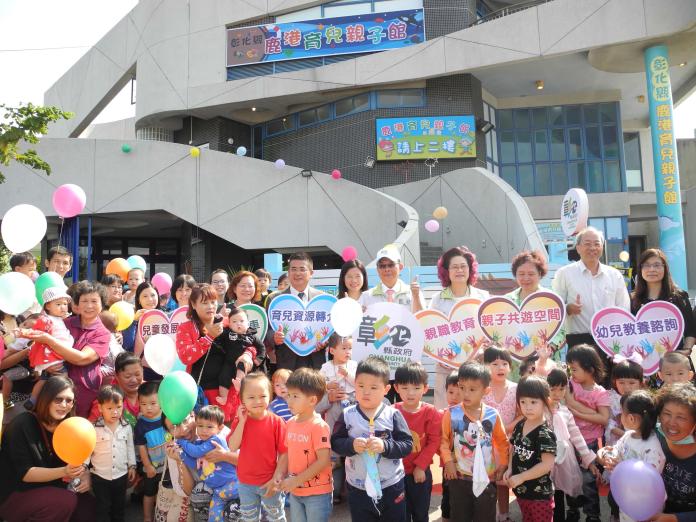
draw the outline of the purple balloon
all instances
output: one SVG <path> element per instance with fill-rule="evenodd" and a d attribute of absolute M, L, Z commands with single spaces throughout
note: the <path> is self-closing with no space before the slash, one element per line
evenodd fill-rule
<path fill-rule="evenodd" d="M 666 497 L 664 483 L 661 476 L 653 466 L 635 459 L 629 459 L 618 464 L 611 473 L 610 482 L 610 488 L 613 496 L 622 511 L 635 520 L 641 521 L 648 520 L 662 510 Z"/>
<path fill-rule="evenodd" d="M 428 221 L 427 221 L 424 226 L 427 231 L 433 233 L 438 231 L 440 227 L 439 223 L 436 219 L 432 219 Z"/>

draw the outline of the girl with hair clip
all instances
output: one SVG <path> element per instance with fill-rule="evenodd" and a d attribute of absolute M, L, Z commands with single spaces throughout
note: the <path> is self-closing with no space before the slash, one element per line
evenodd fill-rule
<path fill-rule="evenodd" d="M 606 446 L 598 451 L 598 462 L 610 470 L 624 460 L 637 459 L 653 466 L 661 474 L 665 464 L 665 456 L 655 432 L 657 417 L 656 405 L 653 398 L 647 391 L 637 390 L 621 398 L 622 413 L 621 422 L 627 430 L 614 446 Z M 620 516 L 621 522 L 631 522 L 632 518 L 621 511 Z"/>

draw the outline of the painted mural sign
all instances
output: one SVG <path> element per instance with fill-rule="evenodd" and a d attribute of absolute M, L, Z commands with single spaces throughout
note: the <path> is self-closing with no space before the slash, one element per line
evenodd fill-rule
<path fill-rule="evenodd" d="M 268 309 L 268 316 L 271 327 L 274 331 L 281 330 L 285 336 L 284 343 L 301 357 L 311 354 L 316 348 L 317 344 L 324 343 L 333 332 L 330 310 L 337 300 L 334 296 L 323 294 L 315 297 L 306 304 L 297 297 L 290 294 L 282 294 L 273 299 Z"/>
<path fill-rule="evenodd" d="M 428 117 L 376 118 L 376 160 L 401 160 L 438 158 L 442 159 L 471 158 L 476 158 L 475 120 L 473 116 L 438 116 Z"/>
<path fill-rule="evenodd" d="M 372 13 L 342 17 L 283 23 L 276 23 L 240 28 L 231 28 L 227 30 L 227 66 L 232 67 L 260 63 L 302 59 L 333 55 L 365 53 L 407 47 L 425 41 L 424 19 L 423 8 L 382 13 Z"/>

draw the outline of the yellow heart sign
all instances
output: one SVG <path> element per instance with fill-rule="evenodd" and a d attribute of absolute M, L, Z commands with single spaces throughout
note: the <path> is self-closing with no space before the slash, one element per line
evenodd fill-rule
<path fill-rule="evenodd" d="M 497 344 L 507 349 L 513 357 L 521 360 L 534 353 L 549 342 L 562 326 L 565 316 L 565 306 L 559 295 L 549 291 L 539 291 L 528 296 L 519 308 L 513 301 L 505 297 L 499 296 L 492 297 L 481 303 L 478 312 L 478 324 L 488 339 Z"/>
<path fill-rule="evenodd" d="M 487 340 L 477 321 L 477 313 L 481 302 L 476 299 L 464 299 L 455 305 L 448 316 L 437 310 L 423 310 L 415 314 L 424 331 L 424 353 L 439 362 L 455 369 L 478 354 L 482 346 Z"/>

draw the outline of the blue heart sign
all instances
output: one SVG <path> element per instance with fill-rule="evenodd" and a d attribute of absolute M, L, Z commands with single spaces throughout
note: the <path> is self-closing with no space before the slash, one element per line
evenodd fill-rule
<path fill-rule="evenodd" d="M 334 331 L 331 321 L 331 309 L 337 300 L 333 295 L 318 295 L 306 304 L 297 297 L 290 294 L 282 294 L 273 299 L 268 310 L 269 321 L 274 331 L 282 331 L 285 337 L 284 342 L 289 347 L 298 355 L 303 356 L 309 355 L 315 350 L 317 343 L 324 343 Z"/>

